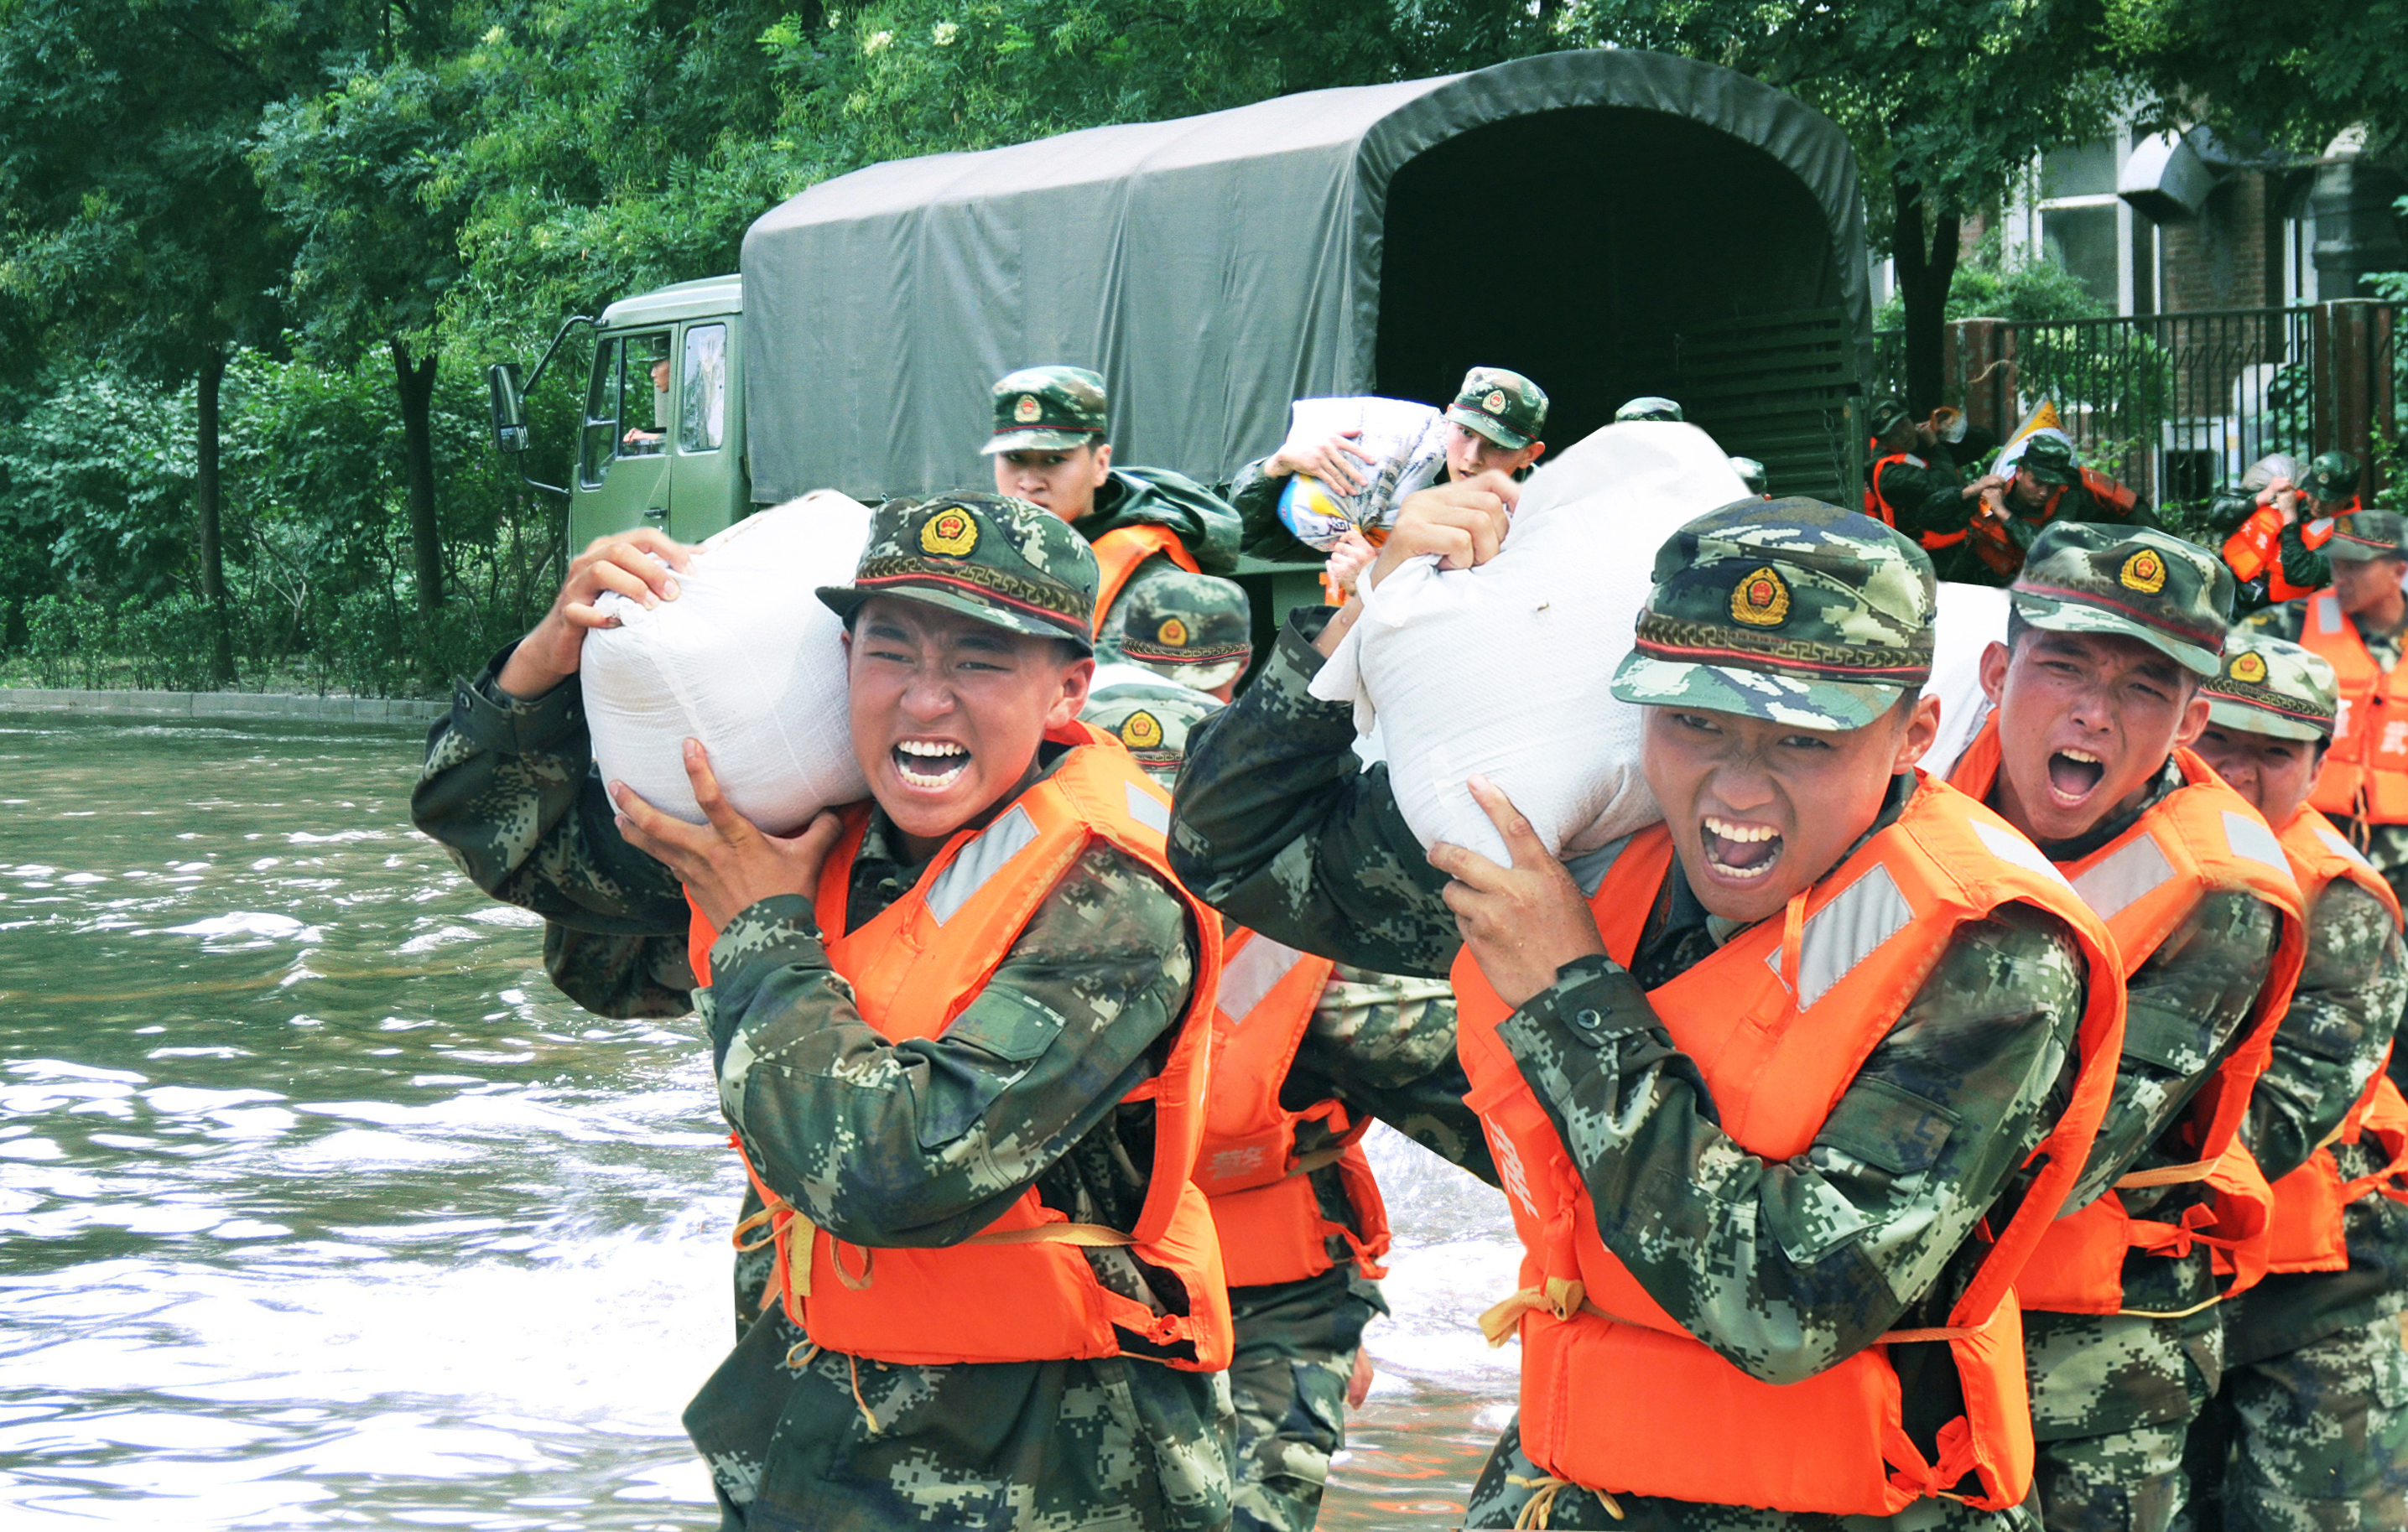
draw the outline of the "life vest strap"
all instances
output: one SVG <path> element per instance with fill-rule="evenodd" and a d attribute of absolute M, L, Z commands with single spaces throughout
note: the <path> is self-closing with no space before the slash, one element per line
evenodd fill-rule
<path fill-rule="evenodd" d="M 1513 1524 L 1516 1532 L 1545 1532 L 1551 1525 L 1552 1512 L 1556 1499 L 1565 1489 L 1586 1488 L 1570 1480 L 1549 1474 L 1542 1473 L 1534 1477 L 1508 1474 L 1507 1482 L 1515 1487 L 1530 1489 L 1535 1492 L 1520 1510 Z M 1626 1514 L 1613 1496 L 1602 1491 L 1590 1489 L 1586 1492 L 1596 1496 L 1612 1518 L 1618 1521 L 1626 1519 Z"/>
<path fill-rule="evenodd" d="M 2216 1162 L 2213 1160 L 2202 1160 L 2128 1173 L 2113 1183 L 2115 1190 L 2147 1189 L 2199 1181 L 2207 1180 Z"/>

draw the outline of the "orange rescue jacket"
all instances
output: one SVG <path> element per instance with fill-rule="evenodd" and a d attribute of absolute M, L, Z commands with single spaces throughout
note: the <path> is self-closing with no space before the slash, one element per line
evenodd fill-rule
<path fill-rule="evenodd" d="M 2220 553 L 2239 581 L 2246 582 L 2265 574 L 2269 602 L 2277 603 L 2313 594 L 2317 588 L 2293 585 L 2285 574 L 2280 557 L 2281 511 L 2272 506 L 2258 507 L 2225 541 Z M 2300 529 L 2302 545 L 2311 550 L 2323 546 L 2331 537 L 2336 522 L 2329 516 L 2307 523 Z"/>
<path fill-rule="evenodd" d="M 1172 528 L 1156 523 L 1142 523 L 1117 528 L 1096 538 L 1090 546 L 1098 566 L 1099 582 L 1093 630 L 1100 632 L 1105 618 L 1140 566 L 1155 553 L 1163 554 L 1181 569 L 1200 573 L 1200 566 Z"/>
<path fill-rule="evenodd" d="M 1894 528 L 1897 524 L 1896 515 L 1882 494 L 1881 485 L 1884 470 L 1894 464 L 1905 463 L 1916 468 L 1928 467 L 1926 461 L 1914 453 L 1900 452 L 1884 456 L 1875 461 L 1868 471 L 1868 483 L 1864 497 L 1864 512 Z"/>
<path fill-rule="evenodd" d="M 2328 589 L 2307 602 L 2300 642 L 2333 665 L 2339 700 L 2335 736 L 2310 802 L 2322 813 L 2378 823 L 2408 823 L 2408 663 L 2385 673 L 2369 651 L 2352 620 L 2342 611 L 2337 594 Z"/>
<path fill-rule="evenodd" d="M 2332 1138 L 2302 1165 L 2275 1182 L 2270 1270 L 2286 1273 L 2342 1270 L 2349 1265 L 2344 1212 L 2349 1203 L 2376 1193 L 2408 1202 L 2408 1104 L 2384 1069 L 2378 1070 Z M 2401 909 L 2390 886 L 2319 812 L 2304 805 L 2280 836 L 2311 919 L 2325 890 L 2335 881 L 2346 880 L 2366 890 L 2387 909 L 2396 930 L 2401 924 Z M 2386 1163 L 2381 1170 L 2344 1181 L 2330 1143 L 2358 1143 L 2370 1133 L 2379 1144 Z"/>
<path fill-rule="evenodd" d="M 778 1252 L 770 1294 L 816 1345 L 893 1363 L 927 1365 L 1140 1355 L 1182 1370 L 1219 1371 L 1230 1364 L 1233 1330 L 1211 1210 L 1191 1180 L 1205 1117 L 1211 1027 L 1221 966 L 1219 917 L 1180 888 L 1164 857 L 1168 800 L 1110 736 L 1076 723 L 1050 738 L 1074 747 L 1061 763 L 982 828 L 956 833 L 928 864 L 910 891 L 857 931 L 846 929 L 850 874 L 868 821 L 868 804 L 852 806 L 815 890 L 815 914 L 831 967 L 849 981 L 863 1019 L 890 1040 L 939 1037 L 982 991 L 1063 875 L 1095 841 L 1107 841 L 1161 875 L 1186 905 L 1197 937 L 1197 962 L 1189 1006 L 1163 1069 L 1123 1099 L 1154 1103 L 1154 1141 L 1148 1193 L 1131 1232 L 1069 1222 L 1028 1189 L 998 1220 L 963 1244 L 930 1249 L 848 1246 L 810 1223 L 747 1166 Z M 1127 1246 L 1138 1259 L 1176 1275 L 1186 1295 L 1186 1312 L 1161 1314 L 1100 1284 L 1080 1246 Z M 696 909 L 689 952 L 704 983 L 714 933 Z"/>
<path fill-rule="evenodd" d="M 2194 1096 L 2178 1129 L 2193 1160 L 2128 1174 L 2114 1184 L 2127 1190 L 2205 1181 L 2214 1194 L 2211 1202 L 2187 1210 L 2180 1224 L 2129 1217 L 2115 1188 L 2055 1224 L 2024 1274 L 2019 1289 L 2026 1310 L 2094 1314 L 2127 1313 L 2121 1272 L 2128 1248 L 2180 1259 L 2201 1244 L 2214 1251 L 2215 1269 L 2233 1277 L 2225 1296 L 2254 1283 L 2264 1273 L 2273 1196 L 2236 1137 L 2305 955 L 2298 891 L 2280 843 L 2253 808 L 2186 748 L 2172 753 L 2186 784 L 2159 799 L 2116 840 L 2062 869 L 2113 933 L 2124 979 L 2129 979 L 2212 892 L 2244 891 L 2272 905 L 2282 918 L 2279 944 L 2243 1035 Z M 2000 765 L 1999 718 L 1993 713 L 1957 765 L 1951 780 L 1969 795 L 1987 798 Z"/>
<path fill-rule="evenodd" d="M 2072 1184 L 2107 1103 L 2120 1048 L 2123 995 L 2106 929 L 2032 846 L 1988 809 L 1934 779 L 1921 776 L 1904 812 L 1789 906 L 1648 995 L 1661 1026 L 1701 1072 L 1724 1129 L 1743 1151 L 1777 1162 L 1805 1154 L 1871 1051 L 1889 1032 L 1960 926 L 2011 902 L 2047 909 L 2072 932 L 2088 967 L 2077 1086 L 2065 1115 L 2033 1154 L 2040 1167 L 2021 1205 L 2001 1229 L 1943 1329 L 1894 1332 L 1801 1382 L 1777 1386 L 1750 1376 L 1683 1328 L 1604 1245 L 1592 1201 L 1554 1127 L 1497 1032 L 1511 1011 L 1468 952 L 1455 963 L 1459 1048 L 1525 1250 L 1521 1291 L 1483 1319 L 1494 1342 L 1517 1326 L 1524 1347 L 1520 1422 L 1523 1449 L 1544 1473 L 1600 1491 L 1837 1515 L 1889 1516 L 1926 1496 L 1945 1495 L 1991 1511 L 2023 1502 L 2034 1464 L 2015 1276 Z M 1627 965 L 1674 857 L 1661 824 L 1632 838 L 1590 902 L 1609 953 Z M 1940 1428 L 1929 1457 L 1905 1429 L 1891 1346 L 1944 1343 L 1960 1381 L 1966 1413 Z"/>
<path fill-rule="evenodd" d="M 1195 1178 L 1209 1198 L 1231 1288 L 1297 1281 L 1333 1268 L 1328 1239 L 1341 1237 L 1365 1277 L 1385 1275 L 1378 1263 L 1391 1243 L 1386 1210 L 1360 1141 L 1371 1120 L 1351 1121 L 1343 1104 L 1331 1098 L 1297 1112 L 1281 1106 L 1281 1090 L 1335 965 L 1240 928 L 1225 938 L 1223 976 L 1213 1016 L 1212 1087 Z M 1335 1164 L 1361 1233 L 1324 1217 L 1310 1172 Z M 1321 1121 L 1340 1138 L 1337 1146 L 1300 1157 L 1296 1151 L 1297 1127 L 1307 1121 Z"/>

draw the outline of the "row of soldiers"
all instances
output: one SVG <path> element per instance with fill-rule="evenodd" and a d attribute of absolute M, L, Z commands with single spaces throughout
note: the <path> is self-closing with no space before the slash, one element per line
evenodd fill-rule
<path fill-rule="evenodd" d="M 1099 380 L 1043 368 L 996 386 L 996 488 L 882 507 L 854 581 L 816 594 L 847 620 L 851 734 L 873 796 L 781 838 L 727 809 L 698 745 L 687 757 L 709 823 L 687 826 L 594 776 L 574 676 L 599 591 L 671 600 L 688 551 L 643 531 L 587 550 L 543 623 L 460 692 L 431 742 L 413 812 L 485 890 L 545 915 L 547 968 L 573 999 L 613 1014 L 699 1010 L 751 1189 L 738 1224 L 738 1346 L 687 1412 L 732 1526 L 1309 1526 L 1341 1423 L 1387 1228 L 1358 1138 L 1376 1117 L 1502 1187 L 1526 1252 L 1522 1285 L 1483 1323 L 1523 1342 L 1522 1408 L 1471 1495 L 1470 1525 L 2167 1527 L 2184 1508 L 2187 1446 L 2236 1526 L 2401 1524 L 2399 1155 L 2408 1121 L 2381 1069 L 2408 985 L 2392 889 L 2303 799 L 2328 740 L 2355 737 L 2316 655 L 2272 637 L 2227 635 L 2232 580 L 2214 557 L 2155 530 L 2048 525 L 2024 550 L 2009 637 L 1984 660 L 1992 718 L 1947 785 L 1913 769 L 1931 740 L 1931 556 L 1880 521 L 1805 500 L 1741 501 L 1669 541 L 1616 694 L 1647 709 L 1642 763 L 1665 825 L 1566 865 L 1488 782 L 1471 784 L 1513 853 L 1510 866 L 1411 836 L 1380 767 L 1359 768 L 1350 711 L 1308 689 L 1360 603 L 1296 613 L 1242 698 L 1224 704 L 1253 651 L 1211 534 L 1242 519 L 1185 480 L 1110 465 Z M 1401 512 L 1367 574 L 1425 553 L 1461 566 L 1496 554 L 1546 408 L 1526 379 L 1476 368 L 1447 417 L 1483 443 Z M 2332 555 L 2401 561 L 2371 519 Z"/>

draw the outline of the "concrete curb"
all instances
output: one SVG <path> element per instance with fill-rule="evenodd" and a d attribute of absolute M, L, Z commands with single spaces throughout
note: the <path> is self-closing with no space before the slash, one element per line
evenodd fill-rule
<path fill-rule="evenodd" d="M 98 716 L 371 723 L 399 725 L 428 723 L 449 713 L 449 701 L 339 697 L 226 692 L 194 693 L 105 690 L 0 688 L 0 711 L 59 712 Z"/>

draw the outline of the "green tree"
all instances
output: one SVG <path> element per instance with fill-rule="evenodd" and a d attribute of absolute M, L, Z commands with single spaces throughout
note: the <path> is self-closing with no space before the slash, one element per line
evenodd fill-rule
<path fill-rule="evenodd" d="M 2262 136 L 2278 148 L 2297 152 L 2316 152 L 2342 129 L 2363 123 L 2369 131 L 2369 152 L 2395 166 L 2408 160 L 2408 51 L 2400 45 L 2408 25 L 2408 0 L 2289 0 L 2272 6 L 2255 0 L 2107 0 L 2108 30 L 2117 59 L 2157 93 L 2156 117 L 2170 126 L 2207 125 Z"/>
<path fill-rule="evenodd" d="M 280 331 L 275 299 L 290 245 L 265 207 L 246 153 L 263 108 L 309 74 L 333 33 L 331 7 L 266 0 L 145 0 L 103 7 L 61 0 L 0 0 L 0 222 L 10 246 L 0 263 L 0 292 L 22 306 L 54 364 L 103 362 L 194 392 L 193 501 L 198 587 L 213 616 L 213 673 L 229 680 L 232 670 L 222 525 L 221 391 L 232 350 L 274 342 Z"/>
<path fill-rule="evenodd" d="M 439 308 L 464 271 L 457 246 L 467 206 L 456 165 L 468 93 L 459 82 L 466 66 L 438 55 L 433 38 L 417 38 L 434 66 L 405 58 L 377 65 L 365 56 L 346 63 L 334 90 L 265 107 L 251 158 L 273 208 L 298 237 L 288 287 L 305 354 L 338 369 L 375 351 L 386 353 L 403 430 L 404 478 L 417 606 L 428 613 L 444 604 L 444 575 L 430 417 L 441 352 Z"/>
<path fill-rule="evenodd" d="M 2096 137 L 2112 122 L 2122 85 L 2111 66 L 2100 0 L 1968 0 L 1940 7 L 1909 0 L 1854 0 L 1844 7 L 1787 0 L 1569 0 L 1558 31 L 1570 41 L 1657 49 L 1704 59 L 1755 77 L 1817 107 L 1850 135 L 1867 179 L 1874 246 L 1894 260 L 1903 306 L 1909 402 L 1919 412 L 1940 403 L 1943 330 L 1965 216 L 1996 205 L 2037 153 Z"/>

